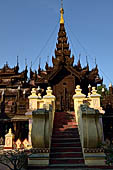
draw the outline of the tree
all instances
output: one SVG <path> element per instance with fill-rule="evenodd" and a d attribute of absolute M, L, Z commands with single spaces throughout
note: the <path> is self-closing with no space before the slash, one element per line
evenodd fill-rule
<path fill-rule="evenodd" d="M 6 166 L 11 170 L 20 170 L 26 165 L 27 161 L 27 157 L 28 157 L 26 152 L 22 150 L 13 150 L 9 151 L 2 151 L 4 152 L 0 154 L 0 163 Z"/>
<path fill-rule="evenodd" d="M 97 87 L 97 91 L 102 97 L 103 93 L 102 95 L 103 91 L 103 89 L 106 96 L 108 94 L 108 90 L 105 84 L 103 84 Z"/>

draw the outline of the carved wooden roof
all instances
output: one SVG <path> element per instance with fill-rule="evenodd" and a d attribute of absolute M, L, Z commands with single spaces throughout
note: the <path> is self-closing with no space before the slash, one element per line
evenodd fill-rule
<path fill-rule="evenodd" d="M 3 68 L 0 69 L 0 75 L 5 74 L 10 74 L 8 75 L 13 74 L 17 73 L 15 74 L 17 74 L 19 69 L 18 65 L 13 68 L 10 68 L 7 62 L 3 67 Z"/>
<path fill-rule="evenodd" d="M 25 82 L 27 81 L 27 71 L 28 73 L 27 68 L 26 66 L 25 70 L 19 73 L 18 70 L 19 72 L 19 67 L 18 65 L 12 68 L 11 69 L 7 63 L 6 63 L 3 68 L 0 69 L 0 88 L 3 87 L 13 87 L 11 88 L 15 87 L 13 88 L 20 86 L 18 85 L 22 86 L 24 84 L 25 86 Z"/>
<path fill-rule="evenodd" d="M 69 72 L 76 77 L 81 81 L 81 80 L 86 78 L 90 83 L 93 82 L 95 82 L 95 84 L 102 83 L 103 80 L 99 77 L 98 71 L 98 67 L 97 66 L 93 69 L 90 71 L 89 72 L 89 67 L 88 62 L 86 67 L 82 68 L 79 58 L 77 65 L 73 66 L 74 60 L 74 56 L 70 57 L 71 53 L 71 51 L 69 48 L 69 44 L 67 41 L 68 39 L 66 33 L 64 24 L 62 23 L 60 26 L 58 34 L 58 42 L 56 43 L 55 56 L 56 57 L 52 57 L 52 59 L 53 67 L 49 67 L 48 63 L 46 63 L 45 68 L 47 70 L 43 71 L 41 69 L 39 65 L 38 74 L 36 71 L 35 73 L 30 70 L 30 77 L 33 81 L 34 78 L 34 84 L 37 83 L 46 83 L 50 81 L 64 68 Z"/>
<path fill-rule="evenodd" d="M 84 80 L 91 84 L 95 84 L 95 85 L 102 82 L 101 78 L 99 76 L 98 72 L 98 68 L 97 66 L 89 72 L 89 67 L 88 63 L 87 66 L 83 68 L 82 67 L 79 59 L 77 65 L 73 65 L 74 61 L 74 56 L 71 57 L 71 51 L 69 48 L 68 38 L 67 38 L 65 29 L 64 24 L 60 24 L 60 28 L 58 34 L 58 41 L 56 45 L 55 53 L 55 57 L 52 57 L 53 67 L 50 67 L 48 63 L 46 63 L 45 68 L 45 70 L 42 70 L 39 65 L 38 74 L 37 71 L 33 72 L 31 68 L 30 71 L 30 79 L 28 83 L 27 80 L 27 68 L 26 66 L 25 70 L 19 73 L 19 69 L 18 64 L 15 68 L 11 68 L 6 63 L 2 69 L 0 69 L 0 99 L 2 100 L 2 91 L 1 89 L 5 89 L 5 97 L 4 102 L 0 102 L 0 112 L 3 108 L 4 109 L 4 113 L 10 117 L 13 117 L 16 113 L 18 116 L 21 112 L 23 114 L 27 111 L 28 105 L 28 95 L 30 95 L 31 86 L 32 87 L 36 87 L 39 85 L 45 85 L 44 87 L 48 86 L 48 85 L 51 81 L 51 85 L 54 81 L 56 83 L 55 79 L 59 79 L 58 81 L 60 81 L 60 76 L 62 77 L 61 78 L 66 75 L 66 76 L 71 75 L 76 78 L 78 82 L 82 82 L 82 80 Z M 26 87 L 27 88 L 26 93 L 26 97 L 24 96 L 23 91 Z M 18 87 L 21 87 L 21 92 L 18 91 Z M 17 96 L 20 95 L 19 97 Z"/>

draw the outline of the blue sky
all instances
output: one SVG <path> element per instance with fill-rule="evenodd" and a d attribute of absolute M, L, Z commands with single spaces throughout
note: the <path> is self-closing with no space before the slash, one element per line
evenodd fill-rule
<path fill-rule="evenodd" d="M 9 66 L 13 67 L 16 63 L 17 56 L 19 56 L 19 61 L 20 71 L 25 68 L 25 57 L 27 60 L 28 68 L 31 66 L 31 60 L 33 64 L 32 68 L 34 70 L 38 68 L 39 60 L 39 56 L 41 59 L 41 65 L 44 69 L 44 65 L 47 60 L 47 56 L 49 56 L 48 60 L 51 66 L 51 58 L 54 53 L 55 47 L 57 40 L 57 34 L 59 29 L 60 9 L 60 0 L 0 0 L 0 69 L 8 60 Z M 104 83 L 108 86 L 110 82 L 113 82 L 113 75 L 112 77 L 113 69 L 113 6 L 113 0 L 64 0 L 64 12 L 65 26 L 69 40 L 71 50 L 75 57 L 75 63 L 77 63 L 78 57 L 81 53 L 81 60 L 82 66 L 86 66 L 86 56 L 88 56 L 88 60 L 91 70 L 95 65 L 95 57 L 99 68 L 99 73 L 104 79 Z"/>

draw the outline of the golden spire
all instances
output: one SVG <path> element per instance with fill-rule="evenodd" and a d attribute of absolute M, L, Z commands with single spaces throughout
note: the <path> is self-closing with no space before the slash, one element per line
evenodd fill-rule
<path fill-rule="evenodd" d="M 63 7 L 63 0 L 61 0 L 61 5 L 60 14 L 61 12 L 60 24 L 64 24 L 64 20 L 63 16 L 64 12 Z"/>

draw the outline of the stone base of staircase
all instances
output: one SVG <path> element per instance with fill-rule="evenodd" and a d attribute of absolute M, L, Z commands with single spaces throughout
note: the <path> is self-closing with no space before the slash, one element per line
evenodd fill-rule
<path fill-rule="evenodd" d="M 35 167 L 38 166 L 36 167 L 41 166 L 48 166 L 49 164 L 49 153 L 37 153 L 30 155 L 28 158 L 28 166 L 32 167 L 35 166 Z"/>
<path fill-rule="evenodd" d="M 98 170 L 103 169 L 113 169 L 113 168 L 110 167 L 105 165 L 105 155 L 103 151 L 99 149 L 94 149 L 82 148 L 80 140 L 80 136 L 79 136 L 77 123 L 75 118 L 75 114 L 72 112 L 57 112 L 56 111 L 55 116 L 53 131 L 51 142 L 51 149 L 47 152 L 49 153 L 43 153 L 43 150 L 40 154 L 40 150 L 39 149 L 39 153 L 33 153 L 30 157 L 29 155 L 28 164 L 28 168 L 29 170 L 34 169 L 47 169 L 45 168 L 54 169 L 63 169 L 61 170 L 68 169 L 89 170 L 94 168 Z"/>
<path fill-rule="evenodd" d="M 105 162 L 105 153 L 103 152 L 95 152 L 95 148 L 92 153 L 92 148 L 90 151 L 90 148 L 88 152 L 85 152 L 86 149 L 83 149 L 83 153 L 84 157 L 85 165 L 92 166 L 105 166 L 106 165 Z M 96 150 L 98 150 L 97 147 Z"/>

